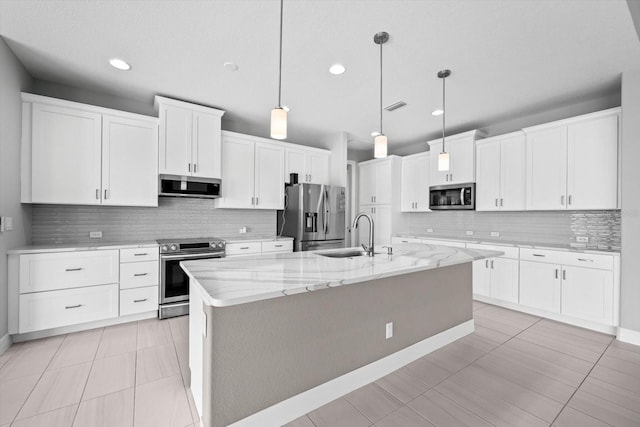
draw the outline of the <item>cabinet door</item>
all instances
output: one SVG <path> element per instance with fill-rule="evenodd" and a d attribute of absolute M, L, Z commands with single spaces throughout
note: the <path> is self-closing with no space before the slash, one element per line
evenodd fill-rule
<path fill-rule="evenodd" d="M 486 259 L 482 260 L 478 260 L 473 262 L 472 284 L 473 290 L 473 294 L 490 297 L 491 295 L 491 280 L 490 259 Z"/>
<path fill-rule="evenodd" d="M 74 109 L 33 103 L 32 137 L 32 203 L 81 204 L 100 204 L 101 172 L 101 114 Z"/>
<path fill-rule="evenodd" d="M 386 204 L 391 203 L 392 195 L 392 175 L 391 167 L 392 169 L 391 159 L 389 159 L 375 164 L 374 172 L 375 180 L 374 203 L 379 204 Z"/>
<path fill-rule="evenodd" d="M 329 184 L 329 155 L 314 153 L 309 153 L 307 157 L 307 172 L 309 176 L 309 182 L 319 184 Z"/>
<path fill-rule="evenodd" d="M 567 198 L 567 205 L 569 209 L 616 209 L 617 205 L 618 157 L 618 116 L 614 115 L 580 122 L 568 126 Z"/>
<path fill-rule="evenodd" d="M 193 134 L 192 149 L 192 175 L 195 176 L 211 178 L 221 178 L 221 117 L 201 112 L 192 112 L 193 127 L 192 130 Z"/>
<path fill-rule="evenodd" d="M 563 266 L 562 275 L 562 314 L 609 325 L 614 325 L 613 312 L 613 275 L 612 271 L 587 268 Z"/>
<path fill-rule="evenodd" d="M 160 130 L 159 159 L 159 173 L 164 174 L 187 175 L 191 175 L 192 165 L 192 155 L 191 151 L 192 139 L 192 111 L 188 109 L 171 106 L 160 105 Z"/>
<path fill-rule="evenodd" d="M 491 211 L 500 209 L 500 184 L 501 148 L 501 141 L 496 141 L 477 145 L 477 171 L 476 194 L 476 210 L 481 211 Z"/>
<path fill-rule="evenodd" d="M 372 204 L 374 195 L 376 182 L 375 171 L 375 166 L 372 164 L 368 164 L 364 165 L 359 165 L 359 204 L 362 205 Z"/>
<path fill-rule="evenodd" d="M 256 143 L 255 148 L 255 207 L 261 209 L 284 209 L 284 148 L 275 145 L 269 144 Z"/>
<path fill-rule="evenodd" d="M 493 298 L 514 303 L 518 303 L 519 299 L 519 261 L 515 259 L 499 258 L 492 258 L 489 263 L 491 268 L 491 283 L 490 296 Z"/>
<path fill-rule="evenodd" d="M 474 139 L 470 137 L 453 140 L 449 145 L 450 155 L 450 160 L 449 183 L 453 184 L 475 182 L 475 152 Z"/>
<path fill-rule="evenodd" d="M 526 137 L 527 152 L 526 201 L 527 210 L 562 210 L 566 208 L 566 164 L 567 158 L 566 127 L 555 128 L 529 132 Z"/>
<path fill-rule="evenodd" d="M 253 208 L 254 204 L 254 185 L 255 181 L 254 176 L 254 143 L 243 139 L 239 139 L 231 137 L 224 137 L 222 144 L 222 198 L 219 199 L 219 207 L 230 208 Z"/>
<path fill-rule="evenodd" d="M 375 226 L 374 233 L 375 238 L 374 243 L 379 248 L 375 251 L 381 251 L 383 245 L 390 245 L 391 243 L 392 226 L 391 221 L 391 205 L 378 205 L 374 207 L 374 222 Z"/>
<path fill-rule="evenodd" d="M 420 163 L 417 157 L 409 156 L 411 157 L 405 157 L 402 162 L 401 189 L 401 212 L 410 212 L 416 210 L 416 204 L 417 184 L 415 181 L 417 174 L 417 170 Z"/>
<path fill-rule="evenodd" d="M 158 206 L 158 173 L 157 169 L 158 161 L 158 142 L 157 123 L 149 121 L 137 120 L 103 115 L 102 140 L 102 204 L 107 205 L 134 206 Z"/>
<path fill-rule="evenodd" d="M 516 136 L 503 140 L 501 144 L 500 169 L 500 196 L 499 205 L 502 210 L 516 211 L 525 209 L 526 177 L 526 140 L 523 134 L 522 136 Z"/>
<path fill-rule="evenodd" d="M 442 142 L 436 143 L 430 144 L 430 158 L 429 162 L 430 166 L 429 171 L 429 178 L 430 186 L 442 185 L 449 184 L 448 177 L 451 170 L 443 171 L 438 171 L 438 158 L 439 154 L 442 150 Z M 445 144 L 448 150 L 450 148 L 449 140 Z"/>
<path fill-rule="evenodd" d="M 420 160 L 416 166 L 414 178 L 415 179 L 414 188 L 414 195 L 416 202 L 417 211 L 426 212 L 430 212 L 429 206 L 430 166 L 430 154 L 426 152 L 424 156 L 419 156 Z"/>
<path fill-rule="evenodd" d="M 290 173 L 298 173 L 298 182 L 303 183 L 309 182 L 306 164 L 307 164 L 307 157 L 304 151 L 291 149 L 286 149 L 286 173 L 284 178 L 286 183 L 290 183 Z"/>
<path fill-rule="evenodd" d="M 561 290 L 560 265 L 526 261 L 520 261 L 519 300 L 519 304 L 557 313 L 560 313 L 561 305 Z"/>

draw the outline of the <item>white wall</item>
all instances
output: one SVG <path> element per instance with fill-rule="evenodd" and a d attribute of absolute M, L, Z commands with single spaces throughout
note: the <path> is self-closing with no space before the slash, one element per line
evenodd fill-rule
<path fill-rule="evenodd" d="M 7 259 L 6 254 L 7 250 L 30 243 L 30 234 L 31 210 L 29 206 L 22 206 L 20 202 L 20 151 L 21 129 L 21 92 L 30 90 L 32 83 L 32 79 L 1 37 L 0 40 L 0 215 L 13 217 L 13 231 L 0 232 L 0 340 L 8 333 L 8 315 L 7 298 L 8 288 Z M 0 348 L 0 352 L 5 349 Z"/>
<path fill-rule="evenodd" d="M 622 212 L 621 233 L 622 237 L 621 264 L 621 328 L 640 332 L 640 194 L 637 189 L 640 178 L 640 114 L 640 71 L 622 73 L 622 141 L 621 145 L 622 157 L 621 165 L 622 173 L 621 187 L 622 191 Z"/>

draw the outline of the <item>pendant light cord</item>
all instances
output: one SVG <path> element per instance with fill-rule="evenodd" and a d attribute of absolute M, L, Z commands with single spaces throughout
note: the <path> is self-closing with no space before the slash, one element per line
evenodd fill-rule
<path fill-rule="evenodd" d="M 442 77 L 443 83 L 443 101 L 442 128 L 442 153 L 446 153 L 445 148 L 445 118 L 446 114 L 445 101 L 445 84 L 446 76 Z"/>
<path fill-rule="evenodd" d="M 383 51 L 382 47 L 383 43 L 381 41 L 380 46 L 380 134 L 383 135 L 383 129 L 382 125 L 383 121 L 382 122 L 383 106 L 382 94 L 383 90 L 383 60 L 382 56 L 383 54 L 382 50 Z"/>
<path fill-rule="evenodd" d="M 280 28 L 279 51 L 279 76 L 278 99 L 278 107 L 281 107 L 281 78 L 282 72 L 281 74 L 282 66 L 282 50 L 283 28 L 283 0 L 280 0 Z"/>

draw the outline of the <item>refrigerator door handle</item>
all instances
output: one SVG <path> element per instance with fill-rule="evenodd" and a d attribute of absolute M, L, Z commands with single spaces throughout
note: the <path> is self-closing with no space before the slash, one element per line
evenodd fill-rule
<path fill-rule="evenodd" d="M 323 206 L 324 210 L 323 214 L 324 224 L 324 228 L 325 238 L 328 231 L 329 213 L 330 209 L 329 204 L 328 190 L 325 188 L 323 192 L 324 202 Z"/>

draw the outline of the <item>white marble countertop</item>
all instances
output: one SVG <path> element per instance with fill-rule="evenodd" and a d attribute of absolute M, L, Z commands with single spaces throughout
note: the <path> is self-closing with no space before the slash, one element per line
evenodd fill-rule
<path fill-rule="evenodd" d="M 270 254 L 252 257 L 227 258 L 187 261 L 181 262 L 181 266 L 199 287 L 199 291 L 206 304 L 219 307 L 229 306 L 323 289 L 464 263 L 486 258 L 503 255 L 498 251 L 464 249 L 437 245 L 407 244 L 394 244 L 393 255 L 387 255 L 385 249 L 374 257 L 360 256 L 349 258 L 332 258 L 319 255 L 319 253 L 339 252 L 346 249 Z M 357 250 L 362 248 L 351 248 Z"/>
<path fill-rule="evenodd" d="M 157 241 L 135 242 L 102 242 L 98 241 L 94 244 L 90 243 L 66 244 L 32 245 L 18 247 L 7 251 L 8 254 L 27 254 L 34 253 L 57 252 L 84 251 L 91 250 L 125 249 L 132 248 L 157 247 L 158 245 Z"/>
<path fill-rule="evenodd" d="M 224 237 L 220 237 L 228 243 L 243 243 L 251 241 L 260 242 L 270 241 L 289 240 L 293 240 L 293 237 L 280 236 L 276 236 L 273 235 L 269 236 L 244 236 Z"/>

